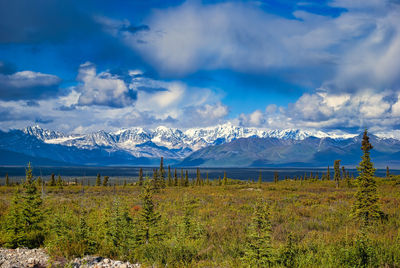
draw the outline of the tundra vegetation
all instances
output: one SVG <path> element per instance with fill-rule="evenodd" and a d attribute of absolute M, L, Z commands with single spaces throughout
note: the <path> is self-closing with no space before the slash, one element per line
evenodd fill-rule
<path fill-rule="evenodd" d="M 354 178 L 343 168 L 340 172 L 339 161 L 334 161 L 335 174 L 332 181 L 330 172 L 323 174 L 306 174 L 300 177 L 279 179 L 279 174 L 275 173 L 273 183 L 262 182 L 261 172 L 257 182 L 233 180 L 227 177 L 210 179 L 198 169 L 195 178 L 190 179 L 187 172 L 169 167 L 165 169 L 162 161 L 151 178 L 143 176 L 142 170 L 136 183 L 129 184 L 125 181 L 119 185 L 109 177 L 102 178 L 98 174 L 95 185 L 91 186 L 78 181 L 67 183 L 59 175 L 56 181 L 54 173 L 48 181 L 33 177 L 30 165 L 26 168 L 26 179 L 23 184 L 14 185 L 6 175 L 5 182 L 0 188 L 0 246 L 13 248 L 20 247 L 45 247 L 52 256 L 68 258 L 90 254 L 133 262 L 138 262 L 146 266 L 195 267 L 400 267 L 400 178 L 390 174 L 389 167 L 385 178 L 375 178 L 373 164 L 370 157 L 371 144 L 365 131 L 361 147 L 363 155 L 358 167 L 359 175 Z"/>

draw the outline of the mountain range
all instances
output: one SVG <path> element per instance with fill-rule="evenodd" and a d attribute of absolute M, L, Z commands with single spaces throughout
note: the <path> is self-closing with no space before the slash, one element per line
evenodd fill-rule
<path fill-rule="evenodd" d="M 205 128 L 196 128 L 183 130 L 161 126 L 154 129 L 148 129 L 136 127 L 110 132 L 102 131 L 86 134 L 67 134 L 35 126 L 6 131 L 0 131 L 0 165 L 25 165 L 29 160 L 35 165 L 103 165 L 108 166 L 117 165 L 142 166 L 158 164 L 160 157 L 164 157 L 166 164 L 173 164 L 181 166 L 234 167 L 304 166 L 321 166 L 332 165 L 334 159 L 341 159 L 343 165 L 356 165 L 360 160 L 361 152 L 360 147 L 361 139 L 360 135 L 341 133 L 330 133 L 319 131 L 309 131 L 296 129 L 272 130 L 240 127 L 228 124 Z M 400 140 L 388 137 L 370 135 L 374 148 L 372 155 L 376 164 L 380 166 L 400 166 Z"/>

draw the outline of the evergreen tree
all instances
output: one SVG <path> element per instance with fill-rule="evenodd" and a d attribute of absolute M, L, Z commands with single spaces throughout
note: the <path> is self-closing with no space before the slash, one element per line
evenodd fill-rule
<path fill-rule="evenodd" d="M 187 171 L 186 169 L 185 177 L 184 186 L 187 187 L 189 186 L 188 169 Z"/>
<path fill-rule="evenodd" d="M 228 181 L 225 170 L 224 172 L 223 183 L 223 185 L 227 185 L 228 183 Z"/>
<path fill-rule="evenodd" d="M 174 185 L 175 187 L 178 186 L 178 181 L 177 170 L 175 167 L 174 172 Z"/>
<path fill-rule="evenodd" d="M 127 182 L 125 178 L 123 185 L 123 187 L 126 187 L 127 186 Z"/>
<path fill-rule="evenodd" d="M 183 169 L 181 169 L 181 172 L 180 185 L 178 185 L 182 187 L 185 186 L 185 181 Z"/>
<path fill-rule="evenodd" d="M 128 210 L 124 207 L 121 206 L 119 200 L 115 199 L 108 213 L 109 217 L 106 222 L 106 235 L 105 237 L 111 251 L 111 255 L 116 256 L 122 259 L 125 259 L 131 255 L 132 249 L 134 246 L 135 239 L 134 238 L 134 228 L 132 219 L 129 215 Z"/>
<path fill-rule="evenodd" d="M 196 174 L 196 180 L 195 185 L 197 186 L 201 186 L 201 180 L 200 176 L 201 177 L 200 173 L 200 169 L 198 168 L 197 167 Z"/>
<path fill-rule="evenodd" d="M 143 184 L 143 180 L 144 182 L 143 177 L 143 170 L 144 169 L 140 168 L 139 173 L 139 179 L 138 180 L 139 186 L 142 186 Z"/>
<path fill-rule="evenodd" d="M 291 232 L 288 236 L 287 241 L 287 243 L 283 249 L 283 250 L 280 256 L 280 263 L 285 267 L 291 268 L 296 267 L 296 259 L 297 251 L 298 251 L 294 243 L 295 242 L 293 236 Z"/>
<path fill-rule="evenodd" d="M 61 189 L 63 188 L 63 180 L 62 180 L 60 175 L 59 174 L 56 185 Z"/>
<path fill-rule="evenodd" d="M 147 244 L 160 239 L 162 235 L 159 225 L 160 224 L 161 216 L 155 209 L 155 206 L 153 201 L 152 190 L 149 182 L 147 180 L 144 185 L 143 190 L 140 196 L 142 203 L 142 209 L 139 216 L 138 236 L 137 239 L 140 244 Z"/>
<path fill-rule="evenodd" d="M 358 188 L 355 197 L 355 202 L 353 206 L 353 211 L 354 215 L 359 219 L 364 227 L 370 225 L 373 220 L 378 219 L 383 217 L 383 213 L 380 208 L 378 204 L 378 198 L 376 182 L 374 177 L 375 169 L 371 160 L 370 155 L 370 150 L 374 148 L 369 141 L 369 138 L 367 134 L 367 130 L 365 130 L 363 135 L 362 144 L 361 148 L 363 152 L 362 159 L 358 167 L 359 175 L 357 179 Z"/>
<path fill-rule="evenodd" d="M 326 180 L 330 181 L 331 180 L 330 175 L 330 168 L 328 165 L 327 169 Z"/>
<path fill-rule="evenodd" d="M 258 183 L 261 187 L 262 181 L 262 173 L 260 170 L 258 179 Z"/>
<path fill-rule="evenodd" d="M 50 183 L 49 181 L 49 186 L 56 186 L 55 175 L 53 172 L 51 175 Z"/>
<path fill-rule="evenodd" d="M 161 157 L 160 164 L 159 175 L 158 173 L 159 179 L 159 186 L 160 188 L 164 188 L 166 187 L 165 178 L 165 171 L 163 163 L 163 157 Z"/>
<path fill-rule="evenodd" d="M 36 181 L 36 183 L 38 187 L 42 186 L 43 181 L 42 180 L 40 176 L 39 176 Z"/>
<path fill-rule="evenodd" d="M 104 176 L 103 185 L 104 186 L 108 186 L 109 176 Z"/>
<path fill-rule="evenodd" d="M 274 182 L 277 183 L 279 179 L 279 176 L 277 171 L 275 171 L 274 174 Z"/>
<path fill-rule="evenodd" d="M 7 172 L 5 180 L 5 186 L 10 186 L 9 177 Z"/>
<path fill-rule="evenodd" d="M 172 177 L 170 166 L 168 164 L 168 185 L 169 187 L 173 186 L 173 182 Z"/>
<path fill-rule="evenodd" d="M 339 182 L 341 178 L 340 169 L 340 161 L 342 160 L 335 160 L 334 163 L 334 180 L 336 184 L 336 188 L 340 187 L 339 186 Z"/>
<path fill-rule="evenodd" d="M 222 185 L 222 181 L 220 175 L 218 178 L 218 185 L 221 186 Z"/>
<path fill-rule="evenodd" d="M 274 265 L 275 261 L 273 250 L 271 243 L 271 226 L 269 209 L 267 205 L 262 201 L 258 201 L 256 205 L 248 232 L 246 246 L 244 254 L 243 261 L 251 267 L 270 267 Z"/>
<path fill-rule="evenodd" d="M 42 204 L 42 200 L 33 180 L 32 169 L 29 162 L 26 172 L 26 180 L 23 186 L 23 192 L 21 196 L 18 190 L 14 195 L 13 202 L 9 212 L 6 217 L 6 225 L 5 229 L 6 233 L 5 242 L 6 242 L 5 246 L 13 248 L 22 247 L 35 248 L 41 246 L 44 240 L 43 229 L 42 225 L 43 219 Z"/>
<path fill-rule="evenodd" d="M 209 179 L 208 172 L 206 172 L 206 183 L 207 185 L 211 185 L 211 183 Z"/>
<path fill-rule="evenodd" d="M 342 171 L 341 178 L 342 180 L 346 179 L 346 171 L 344 166 L 342 166 Z"/>
<path fill-rule="evenodd" d="M 101 178 L 100 174 L 97 174 L 96 182 L 96 186 L 100 186 L 101 184 Z"/>
<path fill-rule="evenodd" d="M 386 168 L 386 178 L 389 178 L 390 177 L 390 173 L 388 165 Z"/>

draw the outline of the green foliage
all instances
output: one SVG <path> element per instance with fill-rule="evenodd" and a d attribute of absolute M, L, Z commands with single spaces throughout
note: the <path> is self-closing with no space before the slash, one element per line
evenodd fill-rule
<path fill-rule="evenodd" d="M 295 244 L 294 238 L 292 233 L 290 233 L 287 239 L 287 242 L 280 254 L 279 258 L 279 262 L 285 267 L 289 267 L 289 268 L 293 267 L 297 267 L 296 258 L 299 253 L 298 251 L 299 251 L 296 245 Z"/>
<path fill-rule="evenodd" d="M 138 227 L 137 239 L 139 244 L 147 244 L 152 242 L 156 242 L 160 240 L 162 236 L 160 225 L 161 215 L 155 210 L 155 206 L 153 200 L 152 189 L 149 182 L 146 181 L 141 194 L 142 209 L 139 216 L 137 229 Z"/>
<path fill-rule="evenodd" d="M 355 217 L 361 221 L 362 226 L 369 226 L 373 220 L 379 219 L 383 217 L 383 213 L 380 208 L 378 202 L 377 185 L 374 177 L 375 169 L 371 160 L 370 155 L 370 150 L 373 148 L 369 141 L 369 137 L 367 135 L 367 130 L 364 131 L 361 150 L 363 151 L 362 160 L 357 168 L 359 172 L 359 175 L 357 179 L 358 188 L 355 197 L 355 201 L 353 207 L 353 212 Z"/>
<path fill-rule="evenodd" d="M 96 182 L 96 186 L 100 186 L 102 184 L 101 179 L 101 178 L 100 174 L 97 174 Z"/>
<path fill-rule="evenodd" d="M 10 186 L 9 177 L 7 172 L 5 179 L 5 186 Z"/>
<path fill-rule="evenodd" d="M 139 186 L 142 186 L 144 181 L 143 176 L 143 170 L 144 169 L 140 168 L 139 173 L 139 177 L 138 182 Z"/>
<path fill-rule="evenodd" d="M 274 174 L 274 181 L 276 184 L 279 180 L 279 176 L 277 171 L 275 171 Z"/>
<path fill-rule="evenodd" d="M 44 239 L 43 226 L 43 221 L 42 200 L 34 182 L 32 174 L 32 169 L 29 162 L 26 172 L 26 180 L 23 186 L 23 191 L 21 194 L 19 189 L 15 191 L 11 207 L 6 217 L 5 234 L 5 246 L 13 248 L 22 247 L 34 248 L 42 245 Z"/>
<path fill-rule="evenodd" d="M 244 252 L 243 261 L 251 267 L 269 267 L 274 265 L 276 261 L 271 243 L 271 229 L 270 214 L 269 209 L 266 203 L 260 200 L 256 203 L 253 215 L 248 232 L 247 236 L 247 240 L 246 247 Z"/>
<path fill-rule="evenodd" d="M 104 186 L 108 186 L 109 176 L 104 176 L 103 185 Z"/>
<path fill-rule="evenodd" d="M 335 160 L 334 163 L 334 179 L 336 186 L 337 189 L 339 187 L 339 183 L 341 178 L 340 169 L 340 161 L 342 160 Z"/>

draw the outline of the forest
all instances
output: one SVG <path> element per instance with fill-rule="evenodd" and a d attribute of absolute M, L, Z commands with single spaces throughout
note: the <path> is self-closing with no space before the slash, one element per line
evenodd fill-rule
<path fill-rule="evenodd" d="M 388 167 L 386 177 L 376 177 L 370 151 L 374 149 L 365 130 L 360 146 L 363 154 L 358 165 L 358 174 L 351 176 L 340 164 L 340 160 L 333 160 L 333 176 L 328 168 L 326 174 L 306 174 L 300 177 L 282 178 L 275 172 L 274 182 L 263 182 L 261 173 L 255 180 L 234 180 L 227 177 L 211 179 L 198 168 L 196 178 L 189 178 L 187 171 L 165 168 L 161 159 L 160 167 L 154 170 L 152 177 L 145 177 L 142 171 L 135 183 L 122 182 L 118 184 L 99 174 L 93 186 L 82 180 L 68 182 L 53 174 L 48 181 L 33 177 L 30 163 L 26 169 L 26 180 L 22 183 L 11 183 L 7 175 L 4 183 L 0 188 L 0 247 L 13 248 L 23 247 L 34 248 L 44 247 L 53 259 L 60 258 L 71 259 L 78 256 L 95 255 L 141 264 L 145 267 L 355 267 L 400 267 L 400 176 L 391 175 Z"/>

